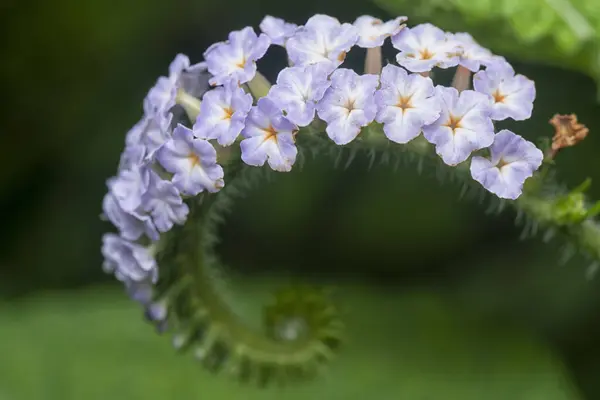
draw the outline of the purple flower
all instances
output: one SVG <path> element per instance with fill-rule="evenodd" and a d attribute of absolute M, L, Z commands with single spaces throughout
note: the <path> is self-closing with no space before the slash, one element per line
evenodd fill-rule
<path fill-rule="evenodd" d="M 224 185 L 224 172 L 221 166 L 216 163 L 216 150 L 207 140 L 194 138 L 193 131 L 179 123 L 174 130 L 172 139 L 157 151 L 157 158 L 160 164 L 168 171 L 174 174 L 172 182 L 182 194 L 194 196 L 205 190 L 212 193 L 220 190 Z"/>
<path fill-rule="evenodd" d="M 404 26 L 400 25 L 407 20 L 407 17 L 402 16 L 386 22 L 371 16 L 364 15 L 359 17 L 355 20 L 354 25 L 357 30 L 359 35 L 357 45 L 364 48 L 370 48 L 382 46 L 386 38 L 397 34 Z"/>
<path fill-rule="evenodd" d="M 287 39 L 294 35 L 298 27 L 292 23 L 288 23 L 282 19 L 267 15 L 261 22 L 259 26 L 262 32 L 266 34 L 271 40 L 272 44 L 281 46 L 285 46 Z"/>
<path fill-rule="evenodd" d="M 502 130 L 496 134 L 490 150 L 491 154 L 491 159 L 480 157 L 473 157 L 470 168 L 472 177 L 489 191 L 501 198 L 514 200 L 521 195 L 524 182 L 541 166 L 543 159 L 543 153 L 532 143 L 508 130 Z"/>
<path fill-rule="evenodd" d="M 128 294 L 131 299 L 143 305 L 151 304 L 154 294 L 153 286 L 151 281 L 134 281 L 126 280 L 124 283 Z"/>
<path fill-rule="evenodd" d="M 409 74 L 402 68 L 389 64 L 383 68 L 380 80 L 382 86 L 375 94 L 375 101 L 379 109 L 376 117 L 377 121 L 384 124 L 383 129 L 386 136 L 391 140 L 397 143 L 407 143 L 419 135 L 424 125 L 431 124 L 437 120 L 441 113 L 441 105 L 436 97 L 432 80 L 417 74 Z"/>
<path fill-rule="evenodd" d="M 137 240 L 145 233 L 150 239 L 155 241 L 159 239 L 159 234 L 150 217 L 141 213 L 136 211 L 128 212 L 122 209 L 115 195 L 109 191 L 105 196 L 103 200 L 103 214 L 119 231 L 121 236 L 127 240 Z"/>
<path fill-rule="evenodd" d="M 478 72 L 481 66 L 482 65 L 488 66 L 493 60 L 493 54 L 487 49 L 477 43 L 469 33 L 446 33 L 448 40 L 457 44 L 460 48 L 459 64 L 473 72 Z"/>
<path fill-rule="evenodd" d="M 361 128 L 371 123 L 375 117 L 378 110 L 374 100 L 374 94 L 379 82 L 379 76 L 370 74 L 358 75 L 353 70 L 340 68 L 334 71 L 331 77 L 331 85 L 317 106 L 317 111 L 320 118 L 327 122 L 326 133 L 337 145 L 344 145 L 355 139 L 360 132 Z"/>
<path fill-rule="evenodd" d="M 158 271 L 156 262 L 153 257 L 148 248 L 142 246 L 124 239 L 118 235 L 107 233 L 103 237 L 102 253 L 104 257 L 103 269 L 107 273 L 113 273 L 119 281 L 137 281 L 150 280 L 155 283 L 158 278 Z"/>
<path fill-rule="evenodd" d="M 179 192 L 175 186 L 171 181 L 161 179 L 157 174 L 153 172 L 150 178 L 150 183 L 148 191 L 144 194 L 143 201 L 143 209 L 151 215 L 153 223 L 160 232 L 166 232 L 170 230 L 174 224 L 182 225 L 185 221 L 189 212 L 188 206 L 183 202 Z"/>
<path fill-rule="evenodd" d="M 276 85 L 272 86 L 268 95 L 278 108 L 286 112 L 286 118 L 298 126 L 307 126 L 313 121 L 317 102 L 322 98 L 330 83 L 328 79 L 329 69 L 325 63 L 319 63 L 311 65 L 285 68 L 278 75 Z"/>
<path fill-rule="evenodd" d="M 460 49 L 455 41 L 448 40 L 444 31 L 428 23 L 424 23 L 411 28 L 404 28 L 396 35 L 392 37 L 392 43 L 394 47 L 400 51 L 397 55 L 396 59 L 399 64 L 412 72 L 423 72 L 430 71 L 433 67 L 448 68 L 458 65 Z"/>
<path fill-rule="evenodd" d="M 491 145 L 494 139 L 494 127 L 489 116 L 490 110 L 489 101 L 485 95 L 471 90 L 465 90 L 459 93 L 456 89 L 436 85 L 435 92 L 441 102 L 442 110 L 441 115 L 433 124 L 424 126 L 423 131 L 425 138 L 436 147 L 436 152 L 446 164 L 453 166 L 465 161 L 473 151 L 485 148 Z"/>
<path fill-rule="evenodd" d="M 484 93 L 490 96 L 492 104 L 491 118 L 495 120 L 503 120 L 509 118 L 516 120 L 525 120 L 531 117 L 533 106 L 533 102 L 536 96 L 536 92 L 534 82 L 520 74 L 516 75 L 511 65 L 507 62 L 503 60 L 498 60 L 486 68 L 486 70 L 477 72 L 474 76 L 473 81 L 474 89 L 479 92 Z"/>
<path fill-rule="evenodd" d="M 124 153 L 131 153 L 124 156 L 126 160 L 135 160 L 152 159 L 156 150 L 164 144 L 171 136 L 170 127 L 173 115 L 170 113 L 167 114 L 159 113 L 153 114 L 145 114 L 141 120 L 129 131 L 126 137 L 126 148 Z M 140 159 L 140 151 L 137 147 L 144 149 Z"/>
<path fill-rule="evenodd" d="M 132 144 L 127 144 L 121 155 L 119 163 L 119 171 L 124 170 L 131 169 L 132 167 L 142 165 L 146 159 L 146 149 L 144 145 L 138 144 Z"/>
<path fill-rule="evenodd" d="M 176 99 L 177 91 L 181 85 L 181 81 L 182 77 L 186 71 L 194 71 L 195 74 L 201 74 L 204 70 L 205 63 L 200 63 L 190 67 L 190 62 L 188 57 L 182 54 L 178 54 L 169 66 L 169 77 L 160 76 L 154 87 L 151 88 L 147 95 L 145 103 L 146 112 L 150 114 L 161 113 L 166 113 L 175 105 Z"/>
<path fill-rule="evenodd" d="M 118 176 L 109 179 L 108 186 L 110 190 L 118 201 L 120 207 L 125 211 L 129 213 L 137 211 L 142 202 L 142 197 L 148 188 L 150 175 L 150 168 L 146 165 L 133 165 L 129 168 L 120 170 Z"/>
<path fill-rule="evenodd" d="M 252 97 L 236 84 L 228 83 L 223 87 L 219 87 L 206 93 L 203 98 L 201 105 L 200 113 L 193 127 L 196 137 L 204 139 L 217 139 L 218 143 L 223 146 L 228 146 L 234 143 L 243 128 L 246 117 L 252 105 Z"/>
<path fill-rule="evenodd" d="M 357 30 L 353 25 L 346 23 L 342 24 L 335 18 L 326 15 L 318 14 L 310 18 L 304 26 L 299 28 L 293 36 L 288 39 L 286 46 L 290 60 L 296 65 L 306 65 L 321 62 L 326 62 L 332 70 L 338 66 L 344 61 L 346 54 L 358 40 L 358 35 Z"/>
<path fill-rule="evenodd" d="M 297 153 L 294 136 L 298 127 L 284 117 L 282 113 L 267 96 L 258 100 L 257 106 L 252 108 L 247 119 L 245 127 L 242 132 L 244 139 L 241 143 L 241 158 L 246 164 L 254 166 L 263 166 L 266 161 L 273 170 L 284 172 L 289 172 L 296 159 Z"/>
<path fill-rule="evenodd" d="M 270 40 L 268 36 L 264 34 L 257 36 L 252 27 L 247 27 L 239 31 L 234 31 L 229 34 L 228 41 L 216 43 L 209 47 L 204 54 L 209 71 L 213 76 L 209 81 L 211 85 L 221 85 L 232 80 L 234 84 L 241 84 L 250 81 L 254 76 L 257 70 L 256 61 L 262 57 L 266 52 L 270 44 Z"/>

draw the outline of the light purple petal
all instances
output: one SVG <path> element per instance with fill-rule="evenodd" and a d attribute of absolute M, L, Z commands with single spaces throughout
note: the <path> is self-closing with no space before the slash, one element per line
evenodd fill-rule
<path fill-rule="evenodd" d="M 368 15 L 364 15 L 357 18 L 353 24 L 357 29 L 359 37 L 357 44 L 359 47 L 368 48 L 382 46 L 386 38 L 396 35 L 403 27 L 401 24 L 407 20 L 407 17 L 402 16 L 386 22 Z"/>
<path fill-rule="evenodd" d="M 150 183 L 150 188 L 143 198 L 143 209 L 150 214 L 154 224 L 159 232 L 166 232 L 170 230 L 174 224 L 182 225 L 185 221 L 189 212 L 188 206 L 182 200 L 179 192 L 173 183 L 169 181 L 161 179 L 156 173 L 152 173 Z"/>
<path fill-rule="evenodd" d="M 493 125 L 489 116 L 490 110 L 488 98 L 480 93 L 470 90 L 466 90 L 459 93 L 456 89 L 436 86 L 436 95 L 441 102 L 442 109 L 440 117 L 432 124 L 423 127 L 424 136 L 429 142 L 435 145 L 437 154 L 441 156 L 444 163 L 453 166 L 465 161 L 472 152 L 490 146 L 494 139 Z"/>
<path fill-rule="evenodd" d="M 214 76 L 210 79 L 210 85 L 220 85 L 230 82 L 237 84 L 245 83 L 251 80 L 254 76 L 256 72 L 256 61 L 261 58 L 266 52 L 271 42 L 268 36 L 264 34 L 257 35 L 251 27 L 247 27 L 242 30 L 231 32 L 227 41 L 214 44 L 208 48 L 204 55 L 209 72 Z"/>
<path fill-rule="evenodd" d="M 113 273 L 120 281 L 137 281 L 150 280 L 155 283 L 158 278 L 158 271 L 156 263 L 152 255 L 147 248 L 132 242 L 126 240 L 117 235 L 108 233 L 103 236 L 102 254 L 105 260 L 102 268 L 108 273 Z"/>
<path fill-rule="evenodd" d="M 323 62 L 329 64 L 331 70 L 338 66 L 344 61 L 346 54 L 356 43 L 358 39 L 358 33 L 356 29 L 353 25 L 346 23 L 342 24 L 335 18 L 321 14 L 317 14 L 309 19 L 304 27 L 298 28 L 294 35 L 288 39 L 286 46 L 290 60 L 296 65 L 305 65 Z"/>
<path fill-rule="evenodd" d="M 375 117 L 378 110 L 374 100 L 374 94 L 379 82 L 379 76 L 368 74 L 360 76 L 351 70 L 341 68 L 334 71 L 331 77 L 331 86 L 327 89 L 323 98 L 317 105 L 317 112 L 320 118 L 327 123 L 326 133 L 337 145 L 343 145 L 353 141 L 360 132 L 361 128 L 371 123 Z"/>
<path fill-rule="evenodd" d="M 424 125 L 434 123 L 441 115 L 441 106 L 435 94 L 432 80 L 417 74 L 407 74 L 405 70 L 390 64 L 383 68 L 380 80 L 382 85 L 375 95 L 375 102 L 378 106 L 377 121 L 384 124 L 384 132 L 389 139 L 397 143 L 407 143 L 419 135 Z"/>
<path fill-rule="evenodd" d="M 286 119 L 269 97 L 259 99 L 257 106 L 252 108 L 246 121 L 246 125 L 242 133 L 245 138 L 241 143 L 242 160 L 248 165 L 261 166 L 267 161 L 273 170 L 284 172 L 290 171 L 297 157 L 297 149 L 295 145 L 294 135 L 298 127 Z"/>
<path fill-rule="evenodd" d="M 293 35 L 298 27 L 294 24 L 288 23 L 282 19 L 267 15 L 261 22 L 259 26 L 262 32 L 266 34 L 271 40 L 272 44 L 281 46 L 285 46 L 285 43 L 289 37 L 293 36 Z"/>
<path fill-rule="evenodd" d="M 203 139 L 217 139 L 218 143 L 223 146 L 228 146 L 234 143 L 243 128 L 246 117 L 252 105 L 252 96 L 244 91 L 241 87 L 233 84 L 227 84 L 226 86 L 217 88 L 206 93 L 203 98 L 201 105 L 200 113 L 193 127 L 193 131 L 196 137 Z"/>
<path fill-rule="evenodd" d="M 299 126 L 308 126 L 313 120 L 315 115 L 316 103 L 320 100 L 331 83 L 328 78 L 329 73 L 329 69 L 325 63 L 318 63 L 311 65 L 285 68 L 279 73 L 276 85 L 272 86 L 269 92 L 268 96 L 279 109 L 286 112 L 286 118 L 293 123 Z"/>
<path fill-rule="evenodd" d="M 433 67 L 448 68 L 458 65 L 459 59 L 458 55 L 460 49 L 456 42 L 448 40 L 444 31 L 428 23 L 424 23 L 411 28 L 403 28 L 399 33 L 392 37 L 392 43 L 394 47 L 400 51 L 396 58 L 399 64 L 412 72 L 423 72 L 430 71 Z"/>
<path fill-rule="evenodd" d="M 205 190 L 212 193 L 221 189 L 224 185 L 223 178 L 224 174 L 222 167 L 216 164 L 216 151 L 210 143 L 203 139 L 194 138 L 192 130 L 182 125 L 178 125 L 173 132 L 173 138 L 157 151 L 157 159 L 165 169 L 173 174 L 172 182 L 182 194 L 194 196 Z"/>
<path fill-rule="evenodd" d="M 461 49 L 459 61 L 459 65 L 463 66 L 473 72 L 477 72 L 482 65 L 489 65 L 493 59 L 493 55 L 490 50 L 483 47 L 476 42 L 470 34 L 466 33 L 455 33 L 457 34 L 447 33 L 448 40 L 456 42 Z"/>
<path fill-rule="evenodd" d="M 491 158 L 474 157 L 471 163 L 471 171 L 472 177 L 489 191 L 495 194 L 499 197 L 514 200 L 520 196 L 524 182 L 541 166 L 543 159 L 543 153 L 532 143 L 508 130 L 503 130 L 496 134 L 494 142 L 490 148 Z"/>
<path fill-rule="evenodd" d="M 474 89 L 479 92 L 489 95 L 492 106 L 492 111 L 491 115 L 493 120 L 503 120 L 509 118 L 516 120 L 525 120 L 531 117 L 534 102 L 536 95 L 535 83 L 521 74 L 515 75 L 513 68 L 508 62 L 499 60 L 487 67 L 485 71 L 480 71 L 474 75 L 473 81 Z"/>

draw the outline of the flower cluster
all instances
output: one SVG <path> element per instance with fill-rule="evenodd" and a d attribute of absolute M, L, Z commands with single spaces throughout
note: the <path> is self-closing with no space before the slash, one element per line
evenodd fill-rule
<path fill-rule="evenodd" d="M 326 124 L 325 134 L 337 145 L 346 145 L 360 138 L 361 129 L 376 121 L 383 126 L 383 135 L 395 143 L 406 144 L 422 134 L 445 164 L 453 166 L 469 161 L 472 178 L 501 198 L 516 199 L 521 193 L 524 182 L 542 165 L 542 152 L 530 142 L 508 130 L 495 131 L 493 121 L 528 119 L 531 115 L 536 92 L 534 83 L 514 70 L 504 58 L 494 55 L 465 33 L 449 33 L 427 23 L 408 28 L 404 24 L 406 16 L 385 22 L 370 16 L 359 17 L 354 23 L 342 23 L 335 18 L 318 14 L 299 26 L 268 15 L 260 24 L 261 34 L 249 27 L 230 33 L 227 40 L 210 46 L 204 54 L 204 62 L 192 66 L 186 56 L 178 55 L 169 67 L 169 75 L 158 79 L 144 101 L 144 117 L 129 131 L 117 175 L 108 181 L 108 191 L 103 202 L 104 216 L 114 224 L 120 234 L 105 234 L 104 242 L 105 269 L 125 283 L 132 296 L 149 309 L 162 309 L 151 302 L 147 287 L 159 279 L 152 244 L 175 225 L 185 223 L 189 211 L 184 199 L 203 192 L 216 193 L 225 185 L 223 168 L 217 163 L 218 148 L 238 146 L 243 163 L 253 166 L 269 165 L 275 171 L 291 171 L 297 157 L 296 138 L 298 134 L 313 134 L 314 130 L 302 130 L 318 118 Z M 376 69 L 382 73 L 362 75 L 342 66 L 347 53 L 355 46 L 365 48 L 372 57 L 388 38 L 397 51 L 396 64 Z M 251 83 L 258 78 L 257 64 L 271 45 L 282 46 L 286 50 L 290 66 L 282 70 L 264 98 L 252 98 Z M 435 85 L 429 74 L 432 68 L 452 68 L 465 80 L 454 87 Z M 199 104 L 187 127 L 173 116 L 174 109 L 191 98 Z"/>

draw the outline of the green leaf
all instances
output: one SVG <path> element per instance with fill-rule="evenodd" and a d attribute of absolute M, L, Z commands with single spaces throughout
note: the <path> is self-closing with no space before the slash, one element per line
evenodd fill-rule
<path fill-rule="evenodd" d="M 450 31 L 465 31 L 471 33 L 476 40 L 496 53 L 505 56 L 577 70 L 593 77 L 598 81 L 600 77 L 600 3 L 596 0 L 533 0 L 529 1 L 515 0 L 432 0 L 424 2 L 417 2 L 406 0 L 373 0 L 379 5 L 392 14 L 407 15 L 411 24 L 430 22 Z"/>
<path fill-rule="evenodd" d="M 338 290 L 340 303 L 347 311 L 349 342 L 324 376 L 296 387 L 259 389 L 250 386 L 233 384 L 229 377 L 211 376 L 196 364 L 191 355 L 179 356 L 171 349 L 168 338 L 159 336 L 141 320 L 140 311 L 121 291 L 90 290 L 77 294 L 46 295 L 18 304 L 0 304 L 0 398 L 20 400 L 39 399 L 51 400 L 162 399 L 300 400 L 311 399 L 347 400 L 381 399 L 548 400 L 580 400 L 556 356 L 534 336 L 491 318 L 476 317 L 447 297 L 423 290 L 417 292 L 386 290 L 346 284 Z M 245 306 L 257 305 L 261 296 L 269 287 L 280 283 L 244 279 L 233 283 L 238 293 L 251 300 Z"/>

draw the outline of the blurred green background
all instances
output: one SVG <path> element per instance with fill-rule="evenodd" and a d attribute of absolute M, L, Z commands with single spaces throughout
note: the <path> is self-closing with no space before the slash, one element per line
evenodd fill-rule
<path fill-rule="evenodd" d="M 19 2 L 8 0 L 0 4 L 1 72 L 4 96 L 0 134 L 1 246 L 0 253 L 0 400 L 163 399 L 390 399 L 509 400 L 600 399 L 600 280 L 585 278 L 588 263 L 578 256 L 561 266 L 561 242 L 520 241 L 512 209 L 491 217 L 485 214 L 485 204 L 459 198 L 460 187 L 447 181 L 440 184 L 431 170 L 419 174 L 414 164 L 395 171 L 381 164 L 367 170 L 368 160 L 359 158 L 348 170 L 334 168 L 330 159 L 320 159 L 262 186 L 238 204 L 223 229 L 219 252 L 230 267 L 231 284 L 240 302 L 258 308 L 272 286 L 287 282 L 287 276 L 338 285 L 337 297 L 348 323 L 349 342 L 324 378 L 297 387 L 262 391 L 207 374 L 189 357 L 179 356 L 150 328 L 113 278 L 101 273 L 100 237 L 110 226 L 99 220 L 106 179 L 114 173 L 126 131 L 140 118 L 142 97 L 179 51 L 197 62 L 208 45 L 224 39 L 229 31 L 258 23 L 268 13 L 300 24 L 317 11 L 351 22 L 359 15 L 369 14 L 384 18 L 406 14 L 411 24 L 430 21 L 445 29 L 471 32 L 480 43 L 509 58 L 517 70 L 535 81 L 538 92 L 533 119 L 510 126 L 531 141 L 554 133 L 547 122 L 554 113 L 576 113 L 592 132 L 583 144 L 559 155 L 559 179 L 572 188 L 588 176 L 600 181 L 600 108 L 596 102 L 600 33 L 600 3 L 595 0 L 378 0 L 374 2 L 342 1 L 162 1 L 68 0 Z M 275 49 L 258 67 L 273 81 L 285 61 Z M 348 65 L 360 69 L 362 56 L 358 50 L 349 54 Z M 595 186 L 590 195 L 600 200 L 600 186 Z"/>

